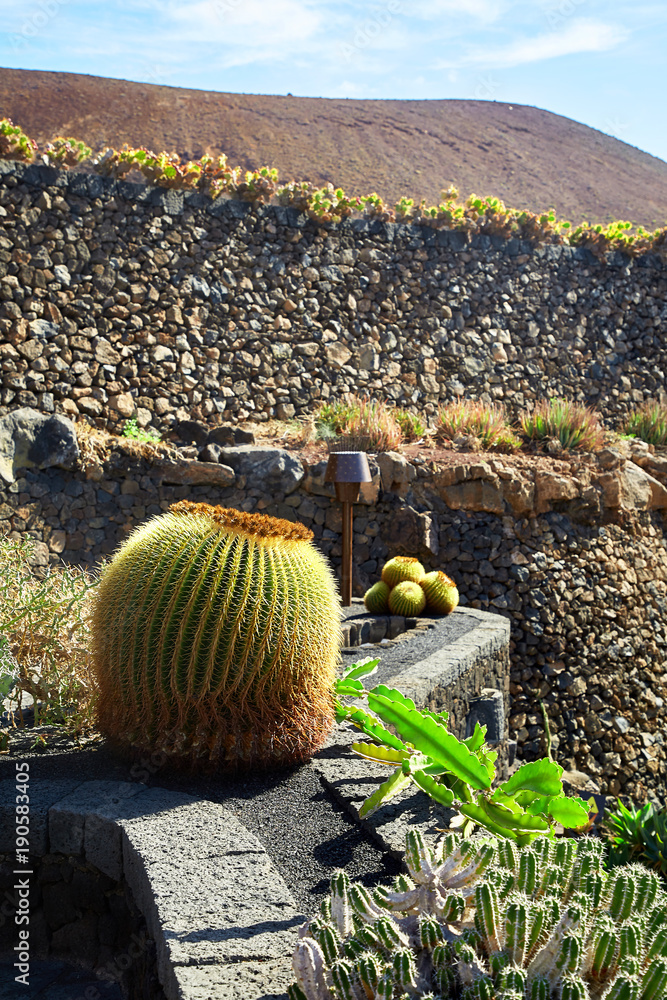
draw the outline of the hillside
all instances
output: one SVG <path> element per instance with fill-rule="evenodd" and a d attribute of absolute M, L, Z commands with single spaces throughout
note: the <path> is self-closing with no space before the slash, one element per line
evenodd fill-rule
<path fill-rule="evenodd" d="M 64 73 L 0 69 L 0 116 L 10 117 L 41 143 L 59 133 L 83 139 L 95 149 L 127 144 L 177 152 L 187 158 L 226 152 L 231 163 L 250 168 L 267 164 L 278 167 L 282 180 L 305 179 L 321 184 L 331 180 L 351 194 L 373 191 L 394 202 L 403 194 L 436 202 L 442 188 L 454 183 L 462 194 L 497 195 L 510 206 L 540 211 L 553 206 L 561 217 L 605 223 L 621 217 L 651 228 L 667 223 L 667 163 L 586 126 L 536 108 L 492 102 L 455 100 L 408 101 L 331 99 L 216 93 Z"/>

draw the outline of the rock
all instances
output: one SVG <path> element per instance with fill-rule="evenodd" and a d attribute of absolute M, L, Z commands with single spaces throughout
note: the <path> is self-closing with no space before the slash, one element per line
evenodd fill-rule
<path fill-rule="evenodd" d="M 651 482 L 652 478 L 639 467 L 630 461 L 618 473 L 620 484 L 620 493 L 621 505 L 626 509 L 646 510 L 651 507 L 653 492 Z"/>
<path fill-rule="evenodd" d="M 119 415 L 127 419 L 131 418 L 135 414 L 136 406 L 134 399 L 130 393 L 123 393 L 109 397 L 109 406 L 113 409 L 117 411 Z"/>
<path fill-rule="evenodd" d="M 335 492 L 333 484 L 325 481 L 325 477 L 327 465 L 327 459 L 306 467 L 306 471 L 302 486 L 305 491 L 311 494 L 327 497 L 331 499 L 335 499 Z"/>
<path fill-rule="evenodd" d="M 199 453 L 198 457 L 200 461 L 207 463 L 215 463 L 219 461 L 223 446 L 215 442 L 209 441 Z"/>
<path fill-rule="evenodd" d="M 438 554 L 439 549 L 437 525 L 430 514 L 420 513 L 409 505 L 398 510 L 396 514 L 384 527 L 382 536 L 387 545 L 394 554 L 402 552 L 408 555 L 425 557 Z"/>
<path fill-rule="evenodd" d="M 222 448 L 219 460 L 232 467 L 238 475 L 246 476 L 246 487 L 260 489 L 264 492 L 273 493 L 280 492 L 288 495 L 298 488 L 304 477 L 305 471 L 301 462 L 284 449 L 274 448 L 265 448 L 248 445 Z"/>
<path fill-rule="evenodd" d="M 15 481 L 15 471 L 20 468 L 35 468 L 43 469 L 54 467 L 69 469 L 73 468 L 79 456 L 75 427 L 69 419 L 61 415 L 47 415 L 26 407 L 15 411 L 0 419 L 0 477 L 8 484 Z"/>
<path fill-rule="evenodd" d="M 200 461 L 178 461 L 158 463 L 155 467 L 159 479 L 165 483 L 183 485 L 210 485 L 223 487 L 233 485 L 236 477 L 233 469 L 223 464 Z"/>
<path fill-rule="evenodd" d="M 109 365 L 118 365 L 122 359 L 120 354 L 105 338 L 99 337 L 95 337 L 92 342 L 95 358 L 100 364 Z"/>
<path fill-rule="evenodd" d="M 376 459 L 381 478 L 382 488 L 385 492 L 392 492 L 403 498 L 407 495 L 411 482 L 416 478 L 416 469 L 405 457 L 396 452 L 391 451 L 378 454 Z"/>
<path fill-rule="evenodd" d="M 189 443 L 194 443 L 203 447 L 209 440 L 210 430 L 206 425 L 198 421 L 192 420 L 181 420 L 175 424 L 173 430 L 180 440 Z"/>
<path fill-rule="evenodd" d="M 554 502 L 572 500 L 580 496 L 580 487 L 576 481 L 549 471 L 541 470 L 536 470 L 535 477 L 535 508 L 537 513 L 543 513 L 553 509 Z"/>
<path fill-rule="evenodd" d="M 327 363 L 336 368 L 340 368 L 348 362 L 352 356 L 352 352 L 340 342 L 335 342 L 325 345 L 325 351 Z"/>

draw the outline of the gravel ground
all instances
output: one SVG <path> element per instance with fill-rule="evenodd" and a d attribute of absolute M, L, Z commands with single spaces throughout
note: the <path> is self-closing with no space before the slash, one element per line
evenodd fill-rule
<path fill-rule="evenodd" d="M 391 881 L 399 869 L 396 862 L 382 851 L 352 820 L 323 788 L 312 767 L 308 764 L 258 775 L 245 775 L 235 779 L 216 776 L 200 777 L 174 772 L 166 767 L 149 777 L 147 784 L 177 790 L 223 804 L 261 841 L 306 916 L 312 914 L 319 901 L 328 891 L 330 875 L 338 868 L 345 868 L 351 877 L 370 885 Z M 77 776 L 84 780 L 137 781 L 138 768 L 117 756 L 104 740 L 85 743 L 79 747 L 49 727 L 38 727 L 13 736 L 10 753 L 0 758 L 0 779 L 14 776 L 16 760 L 30 760 L 31 781 Z M 41 733 L 47 738 L 47 749 L 31 749 L 35 736 Z"/>

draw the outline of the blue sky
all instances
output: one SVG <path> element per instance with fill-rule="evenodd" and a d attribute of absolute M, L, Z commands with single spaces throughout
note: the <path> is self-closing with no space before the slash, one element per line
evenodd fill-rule
<path fill-rule="evenodd" d="M 1 0 L 0 66 L 75 72 L 206 90 L 327 97 L 418 99 L 453 98 L 492 100 L 537 106 L 584 123 L 667 160 L 667 3 L 614 0 L 382 0 L 378 3 L 314 0 Z"/>

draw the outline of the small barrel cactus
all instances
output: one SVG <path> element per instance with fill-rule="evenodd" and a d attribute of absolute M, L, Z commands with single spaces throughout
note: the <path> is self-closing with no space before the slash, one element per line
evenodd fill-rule
<path fill-rule="evenodd" d="M 459 594 L 455 583 L 444 572 L 434 571 L 425 575 L 420 583 L 425 593 L 428 607 L 441 614 L 450 614 L 459 604 Z"/>
<path fill-rule="evenodd" d="M 416 558 L 404 556 L 396 556 L 388 561 L 383 567 L 381 576 L 383 581 L 391 588 L 403 581 L 411 581 L 416 583 L 420 583 L 426 573 L 423 566 Z"/>
<path fill-rule="evenodd" d="M 307 759 L 322 743 L 334 720 L 332 691 L 341 641 L 340 610 L 334 579 L 324 559 L 311 543 L 312 533 L 302 525 L 266 516 L 184 501 L 138 528 L 126 541 L 101 576 L 92 619 L 93 654 L 100 690 L 98 716 L 100 730 L 120 746 L 159 751 L 194 762 L 207 760 L 223 767 L 282 764 Z"/>
<path fill-rule="evenodd" d="M 522 849 L 506 839 L 493 843 L 463 840 L 448 833 L 434 852 L 426 847 L 420 833 L 411 830 L 407 837 L 406 861 L 410 876 L 399 875 L 393 892 L 381 887 L 372 891 L 351 882 L 342 871 L 333 876 L 330 897 L 323 901 L 319 915 L 302 927 L 292 963 L 297 981 L 287 989 L 290 1000 L 403 1000 L 438 997 L 444 1000 L 663 1000 L 667 995 L 667 896 L 657 875 L 640 865 L 624 865 L 608 873 L 603 868 L 604 846 L 596 839 L 538 839 Z"/>
<path fill-rule="evenodd" d="M 366 608 L 369 613 L 382 614 L 386 613 L 389 607 L 388 602 L 390 592 L 390 588 L 384 581 L 379 581 L 368 589 L 364 596 L 364 601 Z"/>
<path fill-rule="evenodd" d="M 405 580 L 393 587 L 389 595 L 388 601 L 389 609 L 394 615 L 409 616 L 419 615 L 426 605 L 426 596 L 420 584 Z"/>

